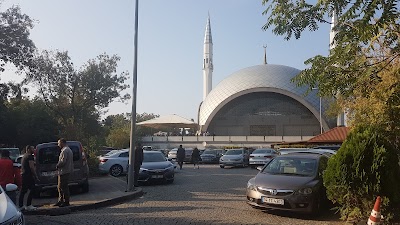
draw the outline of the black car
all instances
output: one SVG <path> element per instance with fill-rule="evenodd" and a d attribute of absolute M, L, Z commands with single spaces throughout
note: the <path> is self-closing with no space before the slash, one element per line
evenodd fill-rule
<path fill-rule="evenodd" d="M 157 151 L 144 151 L 144 157 L 142 165 L 140 169 L 138 181 L 140 182 L 161 181 L 171 183 L 174 181 L 175 165 L 166 158 L 161 152 Z"/>
<path fill-rule="evenodd" d="M 317 154 L 296 154 L 291 154 L 281 155 L 274 158 L 267 164 L 260 171 L 256 176 L 248 181 L 247 188 L 247 203 L 258 208 L 285 210 L 296 212 L 311 213 L 317 214 L 320 210 L 322 205 L 327 202 L 326 191 L 323 185 L 323 180 L 322 175 L 327 166 L 328 159 L 325 155 Z"/>
<path fill-rule="evenodd" d="M 218 163 L 221 156 L 223 155 L 224 151 L 223 149 L 206 149 L 201 155 L 201 163 Z"/>

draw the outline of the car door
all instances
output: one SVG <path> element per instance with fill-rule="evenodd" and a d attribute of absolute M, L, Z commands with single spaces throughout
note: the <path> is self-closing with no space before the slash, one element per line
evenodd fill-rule
<path fill-rule="evenodd" d="M 118 162 L 122 167 L 125 172 L 127 172 L 127 168 L 129 160 L 129 152 L 122 152 L 124 153 L 120 153 L 118 157 L 118 161 L 120 162 Z"/>

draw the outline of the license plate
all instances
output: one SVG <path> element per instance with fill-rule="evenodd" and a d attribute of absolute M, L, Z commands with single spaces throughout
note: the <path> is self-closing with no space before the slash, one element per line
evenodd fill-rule
<path fill-rule="evenodd" d="M 280 205 L 284 205 L 284 201 L 283 199 L 279 199 L 273 198 L 262 197 L 261 200 L 263 203 L 274 204 Z"/>
<path fill-rule="evenodd" d="M 57 175 L 57 171 L 51 171 L 49 172 L 42 172 L 41 175 L 44 176 L 53 176 Z"/>
<path fill-rule="evenodd" d="M 163 178 L 163 175 L 153 175 L 150 177 L 155 178 Z"/>

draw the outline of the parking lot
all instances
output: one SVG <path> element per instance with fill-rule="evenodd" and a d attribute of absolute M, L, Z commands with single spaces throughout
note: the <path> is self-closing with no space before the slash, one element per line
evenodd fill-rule
<path fill-rule="evenodd" d="M 177 170 L 174 184 L 159 184 L 142 186 L 145 193 L 143 197 L 122 204 L 95 210 L 83 211 L 65 215 L 52 217 L 48 216 L 26 216 L 27 224 L 143 224 L 257 224 L 345 224 L 339 220 L 338 216 L 329 211 L 325 211 L 316 217 L 295 214 L 286 212 L 272 211 L 263 211 L 250 207 L 246 202 L 245 189 L 248 180 L 256 174 L 257 170 L 249 168 L 228 168 L 222 169 L 216 164 L 200 165 L 200 169 L 194 169 L 192 164 L 184 164 L 183 170 Z"/>

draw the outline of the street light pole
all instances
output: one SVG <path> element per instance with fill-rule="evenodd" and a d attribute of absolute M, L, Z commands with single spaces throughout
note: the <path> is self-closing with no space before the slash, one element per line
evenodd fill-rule
<path fill-rule="evenodd" d="M 129 161 L 128 180 L 128 184 L 127 191 L 134 191 L 134 172 L 135 150 L 135 142 L 134 144 L 135 136 L 136 118 L 136 114 L 137 80 L 137 60 L 138 38 L 138 0 L 136 0 L 135 3 L 135 22 L 134 45 L 134 54 L 133 77 L 133 93 L 132 100 L 131 121 L 130 140 Z"/>
<path fill-rule="evenodd" d="M 320 127 L 320 131 L 321 135 L 323 133 L 322 118 L 322 97 L 319 97 L 319 113 Z"/>
<path fill-rule="evenodd" d="M 324 133 L 323 132 L 322 117 L 322 98 L 320 95 L 319 100 L 319 116 L 320 130 L 320 134 Z M 318 88 L 312 88 L 312 90 L 318 90 Z"/>

